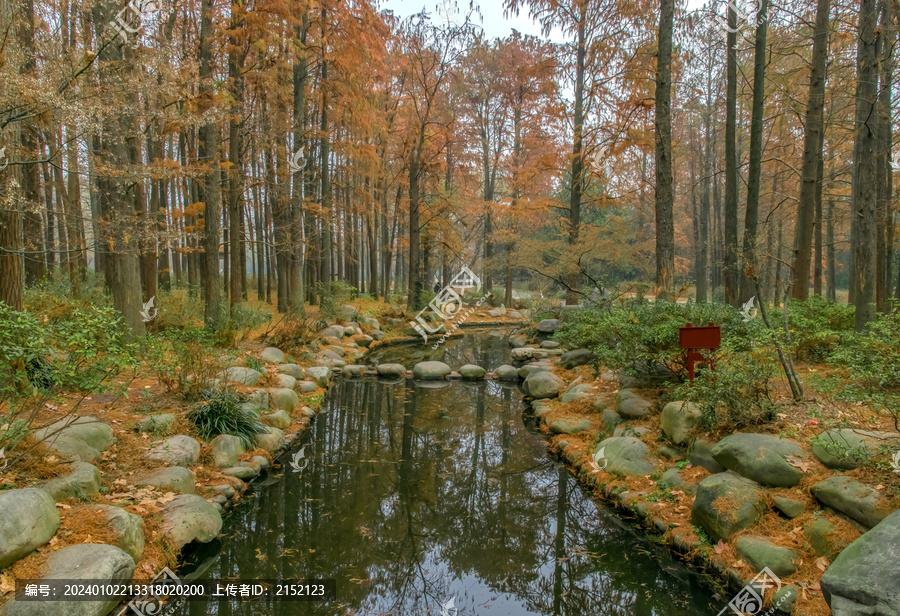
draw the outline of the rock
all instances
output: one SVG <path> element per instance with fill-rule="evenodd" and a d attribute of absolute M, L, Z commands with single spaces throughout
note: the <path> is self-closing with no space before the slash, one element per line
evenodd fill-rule
<path fill-rule="evenodd" d="M 321 332 L 320 336 L 323 337 L 333 338 L 339 342 L 343 338 L 344 334 L 344 327 L 335 324 L 330 326 Z"/>
<path fill-rule="evenodd" d="M 691 512 L 692 522 L 704 529 L 713 542 L 726 541 L 735 533 L 753 526 L 765 509 L 762 493 L 757 483 L 730 471 L 726 471 L 705 477 L 698 485 L 696 495 Z"/>
<path fill-rule="evenodd" d="M 341 346 L 341 339 L 330 335 L 323 335 L 320 339 L 322 345 L 326 347 Z M 320 346 L 318 342 L 315 342 L 310 345 L 315 350 L 319 350 Z"/>
<path fill-rule="evenodd" d="M 101 485 L 101 475 L 99 469 L 94 465 L 83 462 L 77 462 L 72 465 L 72 471 L 67 475 L 44 482 L 40 487 L 48 493 L 58 502 L 70 498 L 80 499 L 99 492 Z"/>
<path fill-rule="evenodd" d="M 803 530 L 805 535 L 814 551 L 819 556 L 824 556 L 833 561 L 837 555 L 851 543 L 851 541 L 837 533 L 834 525 L 830 520 L 822 516 L 814 518 L 804 526 Z"/>
<path fill-rule="evenodd" d="M 735 545 L 738 556 L 752 567 L 754 571 L 760 571 L 766 566 L 779 577 L 783 577 L 793 574 L 797 568 L 793 561 L 799 560 L 798 555 L 791 549 L 779 546 L 766 539 L 761 537 L 745 535 L 738 538 Z"/>
<path fill-rule="evenodd" d="M 720 464 L 713 458 L 712 451 L 716 444 L 702 439 L 695 439 L 691 446 L 688 456 L 688 460 L 695 466 L 700 466 L 706 469 L 711 473 L 720 473 L 726 470 L 725 467 Z"/>
<path fill-rule="evenodd" d="M 797 598 L 798 590 L 796 586 L 792 585 L 786 585 L 774 594 L 772 602 L 773 607 L 779 612 L 786 614 L 790 614 L 792 611 Z"/>
<path fill-rule="evenodd" d="M 235 477 L 239 479 L 247 481 L 255 477 L 259 473 L 258 469 L 249 466 L 236 466 L 223 469 L 221 472 L 226 475 Z"/>
<path fill-rule="evenodd" d="M 575 434 L 587 431 L 592 428 L 592 422 L 587 419 L 564 419 L 555 420 L 549 424 L 549 429 L 553 432 L 559 434 Z"/>
<path fill-rule="evenodd" d="M 403 365 L 394 363 L 389 363 L 385 364 L 381 364 L 376 367 L 376 370 L 380 376 L 401 377 L 406 373 L 406 369 Z"/>
<path fill-rule="evenodd" d="M 359 315 L 358 310 L 354 306 L 350 305 L 342 305 L 337 312 L 339 317 L 345 320 L 352 321 L 356 319 Z"/>
<path fill-rule="evenodd" d="M 437 380 L 446 378 L 452 371 L 448 365 L 439 361 L 427 361 L 417 363 L 413 369 L 413 374 L 416 379 L 429 380 Z"/>
<path fill-rule="evenodd" d="M 683 456 L 683 452 L 677 448 L 664 444 L 662 444 L 657 447 L 657 453 L 664 458 L 669 459 L 676 460 L 680 460 Z"/>
<path fill-rule="evenodd" d="M 165 504 L 161 513 L 163 531 L 176 549 L 180 549 L 184 546 L 194 541 L 202 543 L 207 543 L 215 539 L 222 527 L 222 519 L 218 510 L 201 496 L 186 494 L 178 496 L 173 500 Z"/>
<path fill-rule="evenodd" d="M 286 410 L 289 414 L 295 410 L 300 402 L 299 397 L 294 389 L 280 388 L 272 388 L 268 390 L 270 395 L 272 406 L 277 410 Z"/>
<path fill-rule="evenodd" d="M 364 376 L 368 366 L 362 365 L 358 365 L 352 364 L 350 365 L 345 365 L 342 370 L 343 376 L 347 378 L 360 378 Z"/>
<path fill-rule="evenodd" d="M 556 349 L 560 347 L 562 343 L 555 341 L 549 340 L 545 340 L 540 343 L 540 347 L 544 349 Z"/>
<path fill-rule="evenodd" d="M 247 386 L 254 386 L 262 379 L 262 375 L 259 371 L 245 367 L 229 367 L 224 373 L 224 379 L 230 382 L 238 383 Z"/>
<path fill-rule="evenodd" d="M 506 310 L 502 310 L 498 308 L 496 308 L 487 311 L 488 316 L 495 317 L 499 317 L 504 315 Z"/>
<path fill-rule="evenodd" d="M 591 395 L 592 386 L 588 384 L 580 384 L 573 387 L 571 385 L 566 389 L 565 393 L 560 396 L 560 400 L 564 403 L 583 398 L 590 397 Z"/>
<path fill-rule="evenodd" d="M 879 449 L 897 437 L 887 432 L 866 431 L 845 428 L 831 430 L 821 433 L 812 439 L 812 452 L 827 468 L 853 470 L 879 453 Z"/>
<path fill-rule="evenodd" d="M 510 356 L 512 361 L 521 362 L 527 361 L 533 358 L 533 356 L 535 349 L 531 347 L 519 347 L 517 348 L 513 348 L 510 352 Z"/>
<path fill-rule="evenodd" d="M 496 370 L 496 372 L 498 379 L 508 381 L 518 380 L 519 376 L 518 371 L 515 367 L 505 364 L 500 366 Z"/>
<path fill-rule="evenodd" d="M 552 333 L 558 331 L 560 328 L 560 321 L 557 319 L 544 319 L 539 322 L 537 328 L 538 332 L 545 333 Z"/>
<path fill-rule="evenodd" d="M 295 377 L 285 374 L 279 374 L 274 377 L 275 384 L 277 388 L 294 390 L 296 387 L 297 381 Z"/>
<path fill-rule="evenodd" d="M 517 374 L 520 379 L 527 379 L 532 373 L 539 372 L 547 372 L 552 370 L 551 366 L 547 365 L 535 364 L 528 364 L 518 369 Z"/>
<path fill-rule="evenodd" d="M 64 580 L 76 583 L 80 580 L 103 581 L 114 584 L 131 582 L 135 568 L 135 562 L 129 554 L 118 547 L 97 543 L 72 545 L 62 548 L 49 556 L 42 579 Z M 53 602 L 51 609 L 44 601 L 11 601 L 5 605 L 0 613 L 4 616 L 45 616 L 49 613 L 59 616 L 105 616 L 115 609 L 119 602 L 117 598 L 107 600 L 91 601 L 82 600 Z"/>
<path fill-rule="evenodd" d="M 881 494 L 873 488 L 849 477 L 843 476 L 832 476 L 812 486 L 810 490 L 815 497 L 824 504 L 844 514 L 868 528 L 872 528 L 888 516 L 890 509 L 886 502 L 882 500 Z"/>
<path fill-rule="evenodd" d="M 150 486 L 166 490 L 177 491 L 186 494 L 194 494 L 196 490 L 195 485 L 195 477 L 192 471 L 188 468 L 177 466 L 172 466 L 159 469 L 138 479 L 135 483 L 136 487 Z"/>
<path fill-rule="evenodd" d="M 559 363 L 560 366 L 565 369 L 572 369 L 578 366 L 590 363 L 594 359 L 594 355 L 589 349 L 575 349 L 564 353 L 560 356 Z"/>
<path fill-rule="evenodd" d="M 595 450 L 595 454 L 603 449 L 603 457 L 606 461 L 605 470 L 610 473 L 631 476 L 643 476 L 651 474 L 657 462 L 651 455 L 646 445 L 635 437 L 610 437 L 600 442 Z M 599 466 L 603 467 L 602 459 Z"/>
<path fill-rule="evenodd" d="M 518 335 L 514 336 L 509 336 L 508 343 L 511 348 L 519 348 L 527 346 L 527 339 L 525 336 Z"/>
<path fill-rule="evenodd" d="M 283 364 L 278 367 L 278 373 L 290 376 L 294 378 L 299 381 L 304 379 L 306 375 L 304 371 L 301 367 L 296 364 Z"/>
<path fill-rule="evenodd" d="M 141 560 L 145 545 L 145 541 L 142 518 L 119 507 L 108 505 L 95 505 L 90 508 L 97 512 L 99 517 L 105 517 L 117 535 L 115 545 L 130 555 L 135 563 Z"/>
<path fill-rule="evenodd" d="M 317 388 L 316 383 L 309 381 L 299 381 L 295 389 L 301 393 L 310 393 L 315 392 Z"/>
<path fill-rule="evenodd" d="M 166 413 L 151 416 L 143 419 L 138 422 L 137 427 L 138 431 L 158 435 L 164 435 L 169 431 L 174 423 L 175 418 L 173 414 Z"/>
<path fill-rule="evenodd" d="M 281 448 L 284 444 L 284 432 L 277 428 L 268 426 L 266 432 L 254 435 L 254 441 L 257 446 L 269 452 L 274 452 Z"/>
<path fill-rule="evenodd" d="M 371 345 L 374 340 L 372 336 L 362 334 L 354 337 L 353 340 L 356 343 L 361 347 L 367 348 Z"/>
<path fill-rule="evenodd" d="M 532 372 L 525 380 L 523 384 L 523 389 L 528 396 L 535 399 L 552 398 L 558 396 L 565 386 L 564 381 L 553 373 L 548 371 L 541 371 L 539 372 Z"/>
<path fill-rule="evenodd" d="M 197 440 L 189 436 L 183 435 L 176 435 L 162 441 L 147 453 L 147 458 L 153 461 L 168 464 L 172 466 L 184 466 L 188 467 L 196 465 L 199 459 L 201 446 Z"/>
<path fill-rule="evenodd" d="M 379 330 L 375 330 L 370 332 L 370 336 L 376 341 L 380 341 L 384 339 L 385 335 L 383 331 Z"/>
<path fill-rule="evenodd" d="M 795 518 L 804 513 L 806 506 L 802 501 L 795 500 L 780 496 L 775 496 L 773 500 L 775 508 L 787 517 L 791 519 Z"/>
<path fill-rule="evenodd" d="M 524 317 L 523 316 L 521 312 L 510 310 L 508 314 L 509 314 L 509 316 L 516 319 L 520 319 Z"/>
<path fill-rule="evenodd" d="M 652 431 L 650 428 L 643 426 L 633 426 L 625 424 L 616 427 L 612 435 L 617 437 L 622 436 L 628 436 L 639 437 Z"/>
<path fill-rule="evenodd" d="M 622 423 L 624 420 L 617 412 L 611 409 L 604 409 L 602 412 L 602 420 L 608 431 L 609 430 L 614 430 L 616 426 Z"/>
<path fill-rule="evenodd" d="M 630 419 L 638 419 L 649 415 L 652 411 L 652 404 L 631 390 L 627 389 L 623 389 L 617 394 L 616 401 L 616 410 L 622 417 Z"/>
<path fill-rule="evenodd" d="M 330 346 L 323 350 L 319 353 L 319 357 L 324 359 L 337 360 L 341 360 L 344 356 L 346 352 L 342 347 L 336 346 Z"/>
<path fill-rule="evenodd" d="M 547 412 L 552 408 L 548 400 L 532 400 L 531 405 L 532 409 L 536 417 L 540 418 Z"/>
<path fill-rule="evenodd" d="M 228 498 L 231 498 L 236 493 L 235 488 L 228 484 L 221 484 L 212 486 L 212 487 L 217 493 L 223 495 Z"/>
<path fill-rule="evenodd" d="M 808 456 L 796 441 L 768 435 L 752 433 L 736 433 L 723 438 L 712 450 L 713 458 L 723 466 L 762 485 L 778 487 L 791 487 L 799 483 L 803 476 L 802 471 L 789 463 L 786 458 L 790 456 L 802 459 Z"/>
<path fill-rule="evenodd" d="M 248 396 L 247 404 L 257 414 L 268 411 L 270 402 L 269 392 L 264 389 L 258 389 Z"/>
<path fill-rule="evenodd" d="M 44 544 L 54 536 L 59 526 L 60 520 L 53 497 L 43 490 L 35 488 L 23 488 L 0 492 L 0 570 L 29 554 L 36 548 Z"/>
<path fill-rule="evenodd" d="M 266 425 L 284 430 L 292 426 L 293 420 L 289 414 L 284 410 L 279 410 L 275 412 L 261 417 L 261 421 Z"/>
<path fill-rule="evenodd" d="M 274 347 L 267 347 L 261 352 L 260 357 L 263 361 L 274 363 L 284 363 L 285 359 L 285 355 L 281 350 Z"/>
<path fill-rule="evenodd" d="M 486 370 L 478 365 L 468 364 L 459 368 L 459 373 L 464 380 L 483 380 L 486 375 Z"/>
<path fill-rule="evenodd" d="M 342 359 L 332 359 L 327 357 L 323 357 L 319 356 L 321 357 L 317 357 L 317 362 L 322 365 L 329 368 L 329 370 L 332 368 L 341 368 L 347 363 Z"/>
<path fill-rule="evenodd" d="M 900 560 L 900 511 L 896 511 L 884 519 L 841 552 L 820 579 L 821 588 L 825 599 L 834 614 L 840 616 L 900 616 L 900 586 L 897 582 L 897 564 Z"/>
<path fill-rule="evenodd" d="M 306 370 L 307 377 L 315 381 L 318 386 L 323 388 L 327 388 L 331 378 L 331 372 L 330 368 L 323 366 L 314 366 L 316 367 L 311 367 Z"/>
<path fill-rule="evenodd" d="M 210 443 L 211 447 L 211 454 L 213 461 L 213 465 L 217 468 L 225 468 L 235 466 L 240 455 L 244 453 L 245 449 L 244 445 L 239 437 L 227 434 L 220 434 L 213 439 Z"/>
<path fill-rule="evenodd" d="M 97 463 L 101 457 L 101 452 L 116 442 L 112 428 L 94 417 L 84 416 L 75 418 L 69 417 L 58 421 L 36 432 L 34 437 L 44 442 L 50 449 L 82 462 Z"/>
<path fill-rule="evenodd" d="M 374 318 L 370 317 L 362 317 L 361 322 L 367 330 L 380 330 L 381 326 L 378 320 Z"/>
<path fill-rule="evenodd" d="M 663 432 L 673 444 L 680 445 L 686 443 L 694 429 L 700 424 L 702 413 L 700 408 L 691 402 L 675 401 L 667 404 L 663 409 L 660 420 L 660 426 Z"/>
<path fill-rule="evenodd" d="M 682 475 L 682 471 L 677 468 L 672 468 L 663 473 L 660 479 L 660 483 L 667 486 L 680 489 L 687 494 L 694 494 L 697 488 L 689 483 Z"/>

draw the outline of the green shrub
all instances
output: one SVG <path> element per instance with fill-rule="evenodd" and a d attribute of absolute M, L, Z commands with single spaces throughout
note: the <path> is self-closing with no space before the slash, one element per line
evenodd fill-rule
<path fill-rule="evenodd" d="M 222 391 L 224 392 L 202 392 L 201 401 L 193 406 L 188 416 L 202 438 L 208 440 L 222 434 L 229 434 L 239 437 L 247 449 L 253 448 L 253 435 L 264 433 L 267 429 L 259 420 L 256 413 L 241 406 L 245 401 L 245 397 L 235 392 Z"/>
<path fill-rule="evenodd" d="M 839 303 L 817 296 L 813 296 L 804 301 L 790 300 L 788 304 L 789 327 L 793 344 L 793 352 L 796 359 L 814 362 L 825 362 L 831 353 L 835 351 L 854 328 L 854 309 L 852 305 Z M 780 313 L 770 315 L 774 327 L 783 325 L 783 318 Z"/>
<path fill-rule="evenodd" d="M 216 339 L 216 334 L 200 327 L 188 327 L 182 330 L 172 329 L 166 330 L 154 337 L 148 337 L 149 344 L 147 358 L 148 364 L 169 392 L 178 392 L 185 400 L 198 400 L 207 380 L 214 378 L 221 369 L 220 363 L 215 359 L 213 346 Z"/>
<path fill-rule="evenodd" d="M 879 388 L 900 394 L 900 307 L 890 313 L 877 315 L 876 319 L 870 323 L 865 331 L 848 335 L 843 338 L 840 345 L 832 352 L 829 359 L 830 363 L 848 368 L 852 380 L 862 386 Z"/>

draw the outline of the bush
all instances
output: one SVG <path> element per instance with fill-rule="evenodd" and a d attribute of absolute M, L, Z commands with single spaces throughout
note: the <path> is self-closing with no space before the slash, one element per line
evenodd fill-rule
<path fill-rule="evenodd" d="M 147 358 L 150 366 L 167 390 L 171 392 L 178 392 L 185 400 L 198 400 L 207 380 L 214 378 L 222 368 L 213 356 L 213 345 L 216 339 L 216 334 L 205 329 L 197 327 L 189 327 L 182 330 L 173 329 L 162 332 L 157 336 L 148 338 L 150 345 Z"/>
<path fill-rule="evenodd" d="M 320 314 L 325 318 L 332 318 L 337 316 L 339 308 L 353 298 L 357 296 L 358 292 L 355 287 L 342 281 L 334 281 L 330 285 L 326 285 L 320 282 L 316 284 L 317 293 L 320 297 L 319 308 Z"/>
<path fill-rule="evenodd" d="M 271 344 L 289 354 L 298 354 L 301 348 L 315 340 L 319 330 L 318 320 L 311 317 L 304 317 L 294 314 L 288 316 L 277 325 L 269 338 Z"/>
<path fill-rule="evenodd" d="M 229 434 L 239 437 L 247 449 L 253 448 L 253 436 L 266 432 L 266 428 L 259 420 L 255 412 L 242 406 L 245 399 L 241 394 L 226 391 L 222 392 L 203 392 L 200 402 L 194 405 L 188 416 L 200 435 L 205 441 L 221 434 Z"/>
<path fill-rule="evenodd" d="M 817 296 L 813 296 L 804 301 L 790 300 L 788 304 L 790 333 L 794 345 L 793 352 L 797 359 L 815 362 L 822 362 L 827 360 L 830 354 L 836 350 L 849 333 L 854 331 L 854 306 L 847 304 L 842 304 Z M 783 323 L 780 313 L 771 315 L 774 328 Z"/>
<path fill-rule="evenodd" d="M 890 313 L 878 315 L 863 332 L 850 334 L 843 337 L 840 345 L 831 353 L 829 361 L 834 364 L 848 368 L 852 380 L 865 387 L 876 387 L 900 394 L 900 308 Z"/>

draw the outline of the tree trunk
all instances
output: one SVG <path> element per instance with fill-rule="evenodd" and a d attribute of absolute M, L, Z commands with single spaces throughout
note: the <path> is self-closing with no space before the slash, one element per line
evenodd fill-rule
<path fill-rule="evenodd" d="M 836 288 L 835 284 L 836 276 L 836 269 L 834 226 L 834 201 L 830 198 L 828 206 L 828 210 L 826 224 L 826 237 L 825 241 L 826 251 L 826 276 L 827 298 L 836 301 Z"/>
<path fill-rule="evenodd" d="M 231 24 L 229 36 L 228 68 L 233 104 L 229 130 L 228 158 L 230 163 L 228 171 L 228 193 L 229 251 L 231 275 L 228 288 L 229 306 L 233 306 L 241 301 L 243 293 L 241 270 L 241 249 L 244 238 L 243 227 L 243 204 L 244 178 L 242 121 L 244 101 L 244 90 L 243 67 L 246 54 L 243 49 L 244 23 L 245 15 L 242 3 L 231 2 Z"/>
<path fill-rule="evenodd" d="M 736 34 L 737 28 L 737 15 L 733 4 L 729 2 L 727 16 L 728 30 L 726 38 L 727 49 L 726 66 L 726 115 L 725 138 L 725 192 L 724 215 L 724 252 L 723 275 L 726 303 L 737 306 L 739 298 L 739 271 L 737 255 L 738 245 L 738 212 L 736 132 L 737 82 Z"/>
<path fill-rule="evenodd" d="M 656 76 L 655 111 L 655 134 L 656 150 L 655 154 L 656 174 L 655 212 L 656 228 L 656 297 L 669 297 L 669 293 L 674 289 L 674 235 L 673 204 L 674 200 L 672 162 L 671 92 L 672 82 L 672 46 L 675 0 L 661 0 L 661 7 L 658 37 L 658 48 Z"/>
<path fill-rule="evenodd" d="M 893 4 L 890 0 L 882 3 L 881 26 L 881 51 L 880 55 L 881 69 L 881 83 L 877 107 L 878 128 L 877 143 L 877 199 L 876 210 L 877 224 L 876 247 L 876 269 L 877 273 L 876 294 L 876 306 L 878 311 L 884 313 L 889 312 L 891 308 L 891 298 L 893 254 L 893 172 L 891 151 L 893 138 L 892 123 L 892 94 L 895 44 L 897 40 Z"/>
<path fill-rule="evenodd" d="M 203 282 L 204 314 L 205 327 L 212 329 L 218 326 L 220 306 L 219 226 L 220 180 L 218 142 L 217 128 L 214 122 L 208 122 L 199 128 L 199 140 L 198 163 L 205 168 L 202 199 L 205 203 L 204 216 L 204 247 L 205 275 Z M 212 106 L 214 68 L 212 54 L 212 48 L 214 0 L 201 0 L 201 9 L 199 64 L 199 94 L 201 109 L 206 110 Z"/>
<path fill-rule="evenodd" d="M 587 13 L 585 3 L 579 2 L 577 33 L 575 90 L 574 124 L 573 129 L 572 182 L 570 198 L 568 240 L 569 245 L 572 250 L 578 240 L 581 204 L 584 188 L 583 132 L 584 114 L 584 98 L 585 78 Z M 576 304 L 578 300 L 581 276 L 579 271 L 574 269 L 567 274 L 567 287 L 565 301 L 567 305 Z M 671 0 L 663 0 L 664 5 Z"/>

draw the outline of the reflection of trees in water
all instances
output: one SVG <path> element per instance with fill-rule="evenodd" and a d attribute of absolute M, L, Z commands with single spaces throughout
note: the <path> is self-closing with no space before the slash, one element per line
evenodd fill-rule
<path fill-rule="evenodd" d="M 358 614 L 439 614 L 441 604 L 454 595 L 461 614 L 482 613 L 479 604 L 499 595 L 513 596 L 529 613 L 577 615 L 676 614 L 672 597 L 684 592 L 685 583 L 664 573 L 655 561 L 634 551 L 639 542 L 597 512 L 594 504 L 583 496 L 565 470 L 548 461 L 543 441 L 522 427 L 520 394 L 493 382 L 431 389 L 407 381 L 392 385 L 364 380 L 341 382 L 329 394 L 326 412 L 317 418 L 306 449 L 310 463 L 301 476 L 286 470 L 260 493 L 256 503 L 241 504 L 226 523 L 232 536 L 224 539 L 223 552 L 206 577 L 269 578 L 334 577 L 338 582 L 338 600 L 345 608 L 300 603 L 191 605 L 191 614 L 329 616 L 352 609 Z M 464 363 L 502 363 L 505 340 L 482 353 L 463 344 L 456 345 Z M 460 588 L 471 585 L 468 596 Z M 704 615 L 704 609 L 689 612 Z"/>

